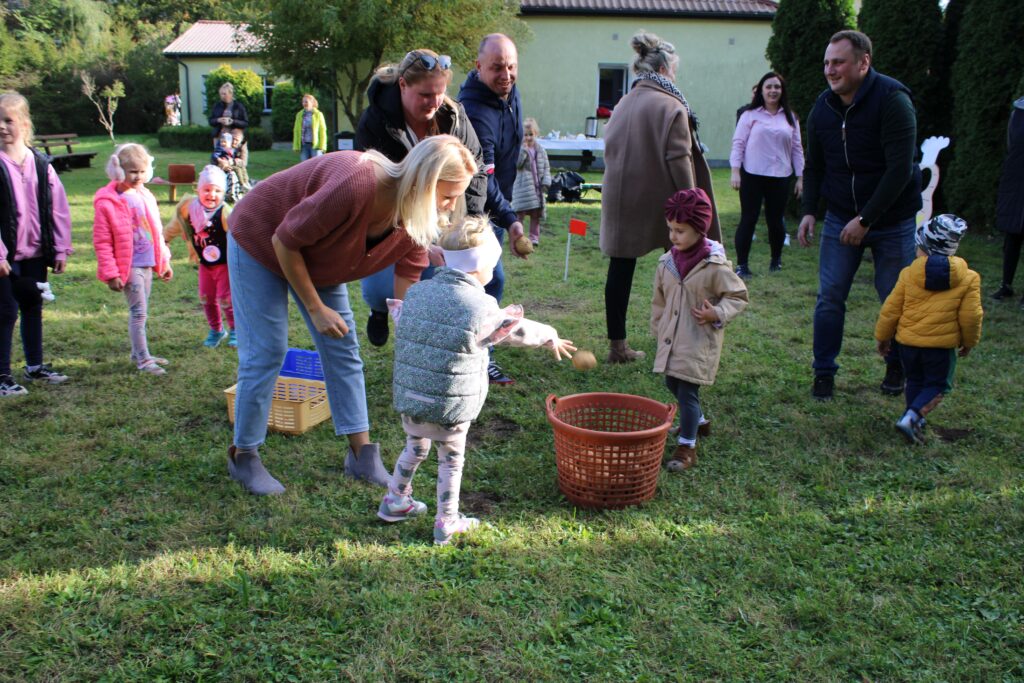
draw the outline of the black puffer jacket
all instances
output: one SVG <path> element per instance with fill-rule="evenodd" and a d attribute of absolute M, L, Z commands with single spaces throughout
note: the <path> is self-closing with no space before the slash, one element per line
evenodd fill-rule
<path fill-rule="evenodd" d="M 407 133 L 401 101 L 400 89 L 398 83 L 384 84 L 375 79 L 371 84 L 367 93 L 370 104 L 361 114 L 354 141 L 354 150 L 361 151 L 376 149 L 393 162 L 401 162 L 411 150 L 414 144 Z M 479 169 L 466 192 L 467 213 L 471 215 L 484 214 L 487 195 L 487 178 L 484 167 L 481 147 L 475 132 L 461 104 L 446 97 L 436 115 L 438 127 L 441 133 L 451 135 L 459 139 L 473 154 Z"/>
<path fill-rule="evenodd" d="M 1008 127 L 1008 147 L 1002 170 L 998 191 L 996 211 L 996 227 L 1004 233 L 1021 234 L 1024 230 L 1024 97 L 1015 101 Z"/>

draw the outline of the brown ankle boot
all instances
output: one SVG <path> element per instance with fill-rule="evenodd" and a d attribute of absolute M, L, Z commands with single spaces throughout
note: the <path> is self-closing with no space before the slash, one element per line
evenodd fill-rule
<path fill-rule="evenodd" d="M 672 456 L 667 463 L 667 469 L 672 472 L 676 472 L 691 468 L 697 464 L 697 456 L 695 447 L 683 445 L 678 445 L 675 450 Z"/>
<path fill-rule="evenodd" d="M 607 362 L 611 364 L 627 363 L 646 357 L 643 351 L 634 350 L 629 347 L 627 342 L 624 338 L 623 340 L 610 340 L 610 350 L 608 355 Z"/>

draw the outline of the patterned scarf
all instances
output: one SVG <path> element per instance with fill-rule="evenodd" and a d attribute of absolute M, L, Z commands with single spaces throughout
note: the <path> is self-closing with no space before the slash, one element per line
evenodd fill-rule
<path fill-rule="evenodd" d="M 644 71 L 636 75 L 636 81 L 649 80 L 653 82 L 667 92 L 671 94 L 682 102 L 688 113 L 692 128 L 695 132 L 699 125 L 699 121 L 680 90 L 667 78 L 660 73 L 648 71 Z"/>

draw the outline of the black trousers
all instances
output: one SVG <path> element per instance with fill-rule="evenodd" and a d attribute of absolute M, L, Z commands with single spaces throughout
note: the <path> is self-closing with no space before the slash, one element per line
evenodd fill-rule
<path fill-rule="evenodd" d="M 752 241 L 756 225 L 760 215 L 762 204 L 764 205 L 766 223 L 768 227 L 772 262 L 779 262 L 785 238 L 784 212 L 791 185 L 791 177 L 784 178 L 751 174 L 740 168 L 741 180 L 740 190 L 741 216 L 735 237 L 737 265 L 747 265 Z"/>
<path fill-rule="evenodd" d="M 1004 237 L 1003 254 L 1003 274 L 1002 283 L 1011 287 L 1014 278 L 1024 242 L 1024 233 L 1005 233 Z"/>
<path fill-rule="evenodd" d="M 606 319 L 608 339 L 613 340 L 626 340 L 626 325 L 627 311 L 636 264 L 636 258 L 626 258 L 610 257 L 608 272 L 605 288 Z"/>
<path fill-rule="evenodd" d="M 20 309 L 21 317 L 21 335 L 26 364 L 31 366 L 41 364 L 43 355 L 42 318 L 42 299 L 35 283 L 47 281 L 47 269 L 43 257 L 19 261 L 9 261 L 13 270 L 7 277 L 0 277 L 0 375 L 11 375 L 11 360 L 14 327 Z"/>

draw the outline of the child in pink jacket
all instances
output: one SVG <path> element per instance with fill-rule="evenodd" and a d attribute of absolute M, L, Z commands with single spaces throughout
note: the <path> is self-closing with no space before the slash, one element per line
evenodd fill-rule
<path fill-rule="evenodd" d="M 124 292 L 129 308 L 129 334 L 132 350 L 132 359 L 139 371 L 157 375 L 165 374 L 163 367 L 168 360 L 150 355 L 146 333 L 149 298 L 154 271 L 163 281 L 170 280 L 173 274 L 170 264 L 170 252 L 163 239 L 163 231 L 156 200 L 145 184 L 153 175 L 152 160 L 144 146 L 134 143 L 119 145 L 107 163 L 106 170 L 111 182 L 98 190 L 94 198 L 95 213 L 93 239 L 98 263 L 97 277 L 113 291 Z"/>

